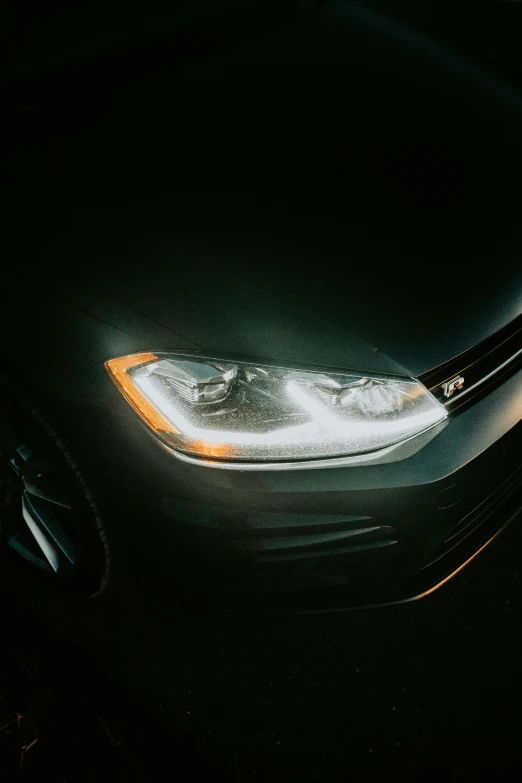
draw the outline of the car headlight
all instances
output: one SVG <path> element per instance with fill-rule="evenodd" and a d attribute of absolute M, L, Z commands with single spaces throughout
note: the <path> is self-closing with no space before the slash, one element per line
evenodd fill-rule
<path fill-rule="evenodd" d="M 444 408 L 421 383 L 413 379 L 312 370 L 294 370 L 274 366 L 222 361 L 197 356 L 143 353 L 109 360 L 105 366 L 121 392 L 160 439 L 175 451 L 195 458 L 244 462 L 300 461 L 348 456 L 379 450 L 419 434 L 443 420 L 447 415 Z"/>

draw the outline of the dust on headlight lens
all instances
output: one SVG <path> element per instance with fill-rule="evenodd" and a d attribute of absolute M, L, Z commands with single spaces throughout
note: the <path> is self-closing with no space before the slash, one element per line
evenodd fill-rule
<path fill-rule="evenodd" d="M 353 455 L 382 449 L 418 434 L 444 419 L 447 415 L 443 406 L 417 380 L 406 378 L 377 377 L 348 373 L 297 370 L 239 362 L 231 363 L 202 357 L 144 354 L 109 361 L 105 365 L 122 392 L 160 438 L 175 451 L 198 458 L 245 462 L 311 460 Z M 157 412 L 157 421 L 152 421 L 151 410 Z M 123 372 L 121 362 L 127 363 Z"/>

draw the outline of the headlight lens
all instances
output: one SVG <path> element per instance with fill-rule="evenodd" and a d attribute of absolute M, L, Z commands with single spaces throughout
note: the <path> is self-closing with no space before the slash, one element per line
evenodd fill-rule
<path fill-rule="evenodd" d="M 332 458 L 374 451 L 390 446 L 420 433 L 443 420 L 447 414 L 444 408 L 421 383 L 412 379 L 317 371 L 290 370 L 285 368 L 238 362 L 233 363 L 192 356 L 148 354 L 134 355 L 108 361 L 105 366 L 123 394 L 162 441 L 176 451 L 198 458 L 245 462 L 290 461 Z"/>

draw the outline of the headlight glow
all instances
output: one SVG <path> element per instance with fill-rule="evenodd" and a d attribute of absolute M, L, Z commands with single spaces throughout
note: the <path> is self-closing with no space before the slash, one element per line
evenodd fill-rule
<path fill-rule="evenodd" d="M 447 418 L 446 410 L 421 383 L 410 378 L 366 376 L 337 372 L 290 370 L 285 368 L 224 361 L 194 356 L 145 353 L 107 361 L 106 368 L 124 396 L 161 440 L 177 452 L 197 458 L 241 462 L 269 462 L 326 459 L 378 451 L 418 434 Z"/>

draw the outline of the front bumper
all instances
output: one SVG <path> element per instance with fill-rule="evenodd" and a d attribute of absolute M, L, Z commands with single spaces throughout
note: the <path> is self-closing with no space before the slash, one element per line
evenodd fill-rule
<path fill-rule="evenodd" d="M 425 595 L 458 571 L 516 515 L 522 504 L 522 370 L 518 368 L 470 406 L 451 417 L 421 449 L 413 454 L 397 449 L 394 462 L 328 468 L 273 471 L 222 470 L 180 461 L 152 436 L 115 392 L 113 412 L 83 411 L 79 428 L 78 410 L 70 412 L 71 433 L 84 440 L 79 446 L 90 462 L 91 475 L 108 502 L 113 502 L 114 544 L 129 547 L 142 580 L 182 603 L 196 593 L 215 609 L 271 612 L 292 611 L 328 611 L 401 602 Z"/>

